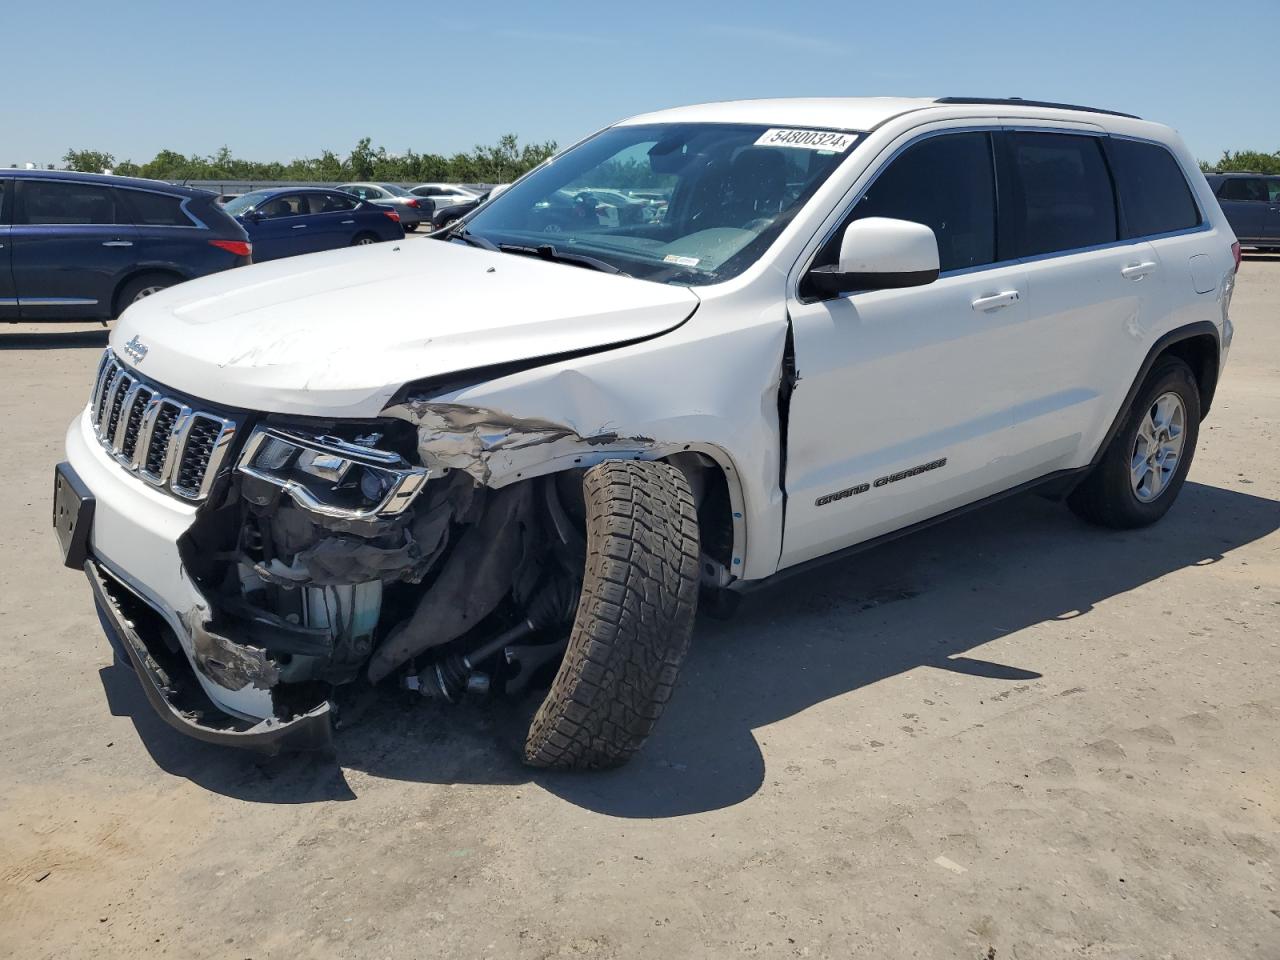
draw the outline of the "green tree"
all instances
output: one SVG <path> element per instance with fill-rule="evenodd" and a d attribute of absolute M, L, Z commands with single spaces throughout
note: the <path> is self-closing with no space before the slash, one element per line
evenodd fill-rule
<path fill-rule="evenodd" d="M 69 149 L 63 158 L 67 170 L 82 172 L 99 173 L 114 167 L 114 157 L 110 153 L 92 150 L 83 150 Z"/>
<path fill-rule="evenodd" d="M 1243 171 L 1267 174 L 1280 174 L 1280 150 L 1273 153 L 1252 150 L 1224 151 L 1220 160 L 1214 164 L 1201 163 L 1201 168 L 1206 172 L 1238 172 Z"/>

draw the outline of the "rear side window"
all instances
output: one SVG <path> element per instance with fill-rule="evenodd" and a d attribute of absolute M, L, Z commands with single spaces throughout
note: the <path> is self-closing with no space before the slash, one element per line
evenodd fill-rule
<path fill-rule="evenodd" d="M 23 180 L 18 182 L 18 223 L 32 225 L 107 225 L 130 222 L 127 216 L 117 216 L 117 196 L 113 189 L 101 185 L 64 181 Z"/>
<path fill-rule="evenodd" d="M 931 227 L 938 239 L 940 270 L 945 271 L 990 264 L 995 261 L 996 216 L 994 171 L 990 141 L 987 133 L 973 132 L 932 136 L 911 146 L 889 164 L 872 183 L 845 223 L 868 217 L 886 217 L 917 222 Z M 835 262 L 843 227 L 823 256 L 823 262 Z"/>
<path fill-rule="evenodd" d="M 1109 145 L 1109 153 L 1120 199 L 1125 238 L 1133 238 L 1167 233 L 1198 226 L 1202 220 L 1183 173 L 1171 153 L 1157 144 L 1114 138 Z"/>
<path fill-rule="evenodd" d="M 1226 178 L 1218 194 L 1219 200 L 1268 202 L 1269 198 L 1266 181 L 1261 178 Z"/>
<path fill-rule="evenodd" d="M 158 226 L 176 226 L 189 227 L 195 225 L 183 208 L 183 198 L 136 190 L 121 190 L 121 194 L 135 225 Z"/>
<path fill-rule="evenodd" d="M 1266 185 L 1270 196 L 1270 202 L 1275 202 L 1280 201 L 1280 178 L 1271 178 L 1266 181 Z"/>
<path fill-rule="evenodd" d="M 1065 134 L 1016 132 L 1008 134 L 1014 181 L 1013 217 L 1018 255 L 1027 257 L 1109 243 L 1118 240 L 1117 211 L 1110 177 L 1098 137 Z"/>
<path fill-rule="evenodd" d="M 324 213 L 346 211 L 352 210 L 357 206 L 358 202 L 355 198 L 347 195 L 334 193 L 310 194 L 311 213 Z"/>

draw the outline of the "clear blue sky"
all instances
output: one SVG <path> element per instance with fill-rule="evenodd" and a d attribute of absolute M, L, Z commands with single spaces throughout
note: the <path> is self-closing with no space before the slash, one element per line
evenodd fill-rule
<path fill-rule="evenodd" d="M 745 97 L 837 95 L 1016 95 L 1110 107 L 1172 124 L 1201 159 L 1215 159 L 1223 148 L 1280 150 L 1280 111 L 1262 79 L 1275 70 L 1280 19 L 1263 16 L 1261 8 L 1186 2 L 906 2 L 646 2 L 409 2 L 348 3 L 266 0 L 198 4 L 131 0 L 118 2 L 8 2 L 3 16 L 5 93 L 0 99 L 0 163 L 58 162 L 68 147 L 101 149 L 135 161 L 150 159 L 160 148 L 205 155 L 226 144 L 240 157 L 285 160 L 330 148 L 345 154 L 362 135 L 390 149 L 451 153 L 514 131 L 523 139 L 569 142 L 619 117 L 681 103 Z"/>

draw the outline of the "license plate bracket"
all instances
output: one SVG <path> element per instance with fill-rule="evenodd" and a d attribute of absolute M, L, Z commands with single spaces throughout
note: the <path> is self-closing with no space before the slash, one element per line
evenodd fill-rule
<path fill-rule="evenodd" d="M 64 565 L 70 568 L 82 569 L 89 554 L 89 538 L 92 527 L 95 505 L 95 499 L 89 489 L 67 462 L 60 462 L 55 468 L 53 502 L 53 527 L 62 552 Z"/>

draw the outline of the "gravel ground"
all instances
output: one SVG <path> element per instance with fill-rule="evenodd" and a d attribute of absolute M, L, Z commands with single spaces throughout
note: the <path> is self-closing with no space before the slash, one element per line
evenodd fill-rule
<path fill-rule="evenodd" d="M 1151 530 L 1117 534 L 1085 527 L 1059 506 L 1031 496 L 1002 503 L 749 599 L 735 622 L 700 621 L 675 700 L 637 763 L 613 774 L 538 775 L 519 766 L 515 751 L 530 705 L 475 705 L 448 710 L 407 697 L 373 704 L 338 736 L 338 762 L 292 758 L 262 761 L 181 739 L 156 719 L 131 674 L 113 664 L 81 575 L 60 568 L 49 524 L 51 475 L 65 425 L 84 402 L 106 333 L 87 325 L 0 328 L 0 436 L 7 495 L 0 503 L 0 765 L 0 955 L 34 958 L 171 956 L 184 958 L 869 956 L 899 958 L 1280 958 L 1280 469 L 1280 260 L 1255 257 L 1243 264 L 1235 304 L 1236 344 L 1187 485 L 1170 516 Z"/>

